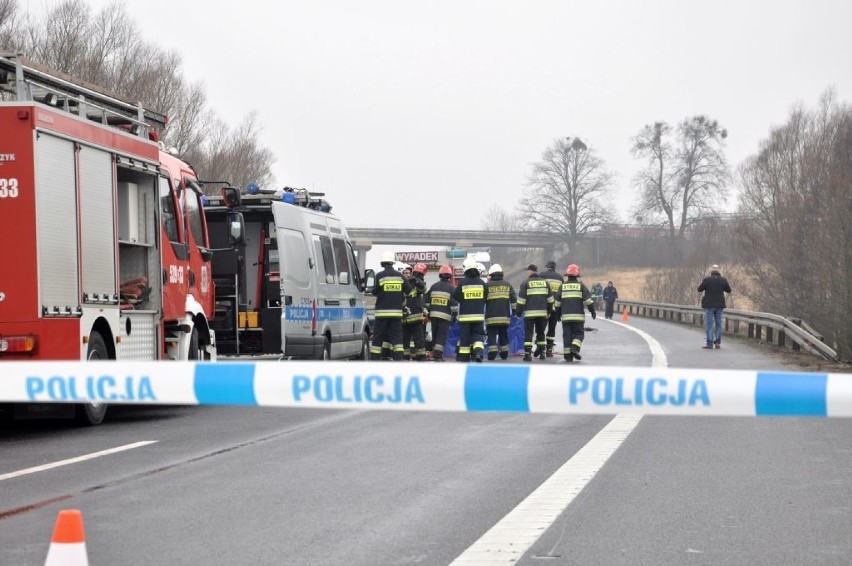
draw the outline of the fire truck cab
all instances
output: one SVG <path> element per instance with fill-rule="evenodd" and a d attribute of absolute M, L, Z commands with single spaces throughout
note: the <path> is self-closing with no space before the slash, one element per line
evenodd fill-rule
<path fill-rule="evenodd" d="M 6 93 L 0 109 L 0 241 L 4 242 L 0 275 L 0 360 L 139 360 L 215 358 L 215 336 L 207 321 L 215 300 L 206 225 L 198 180 L 191 167 L 161 149 L 156 131 L 166 125 L 165 117 L 61 74 L 41 68 L 18 57 L 0 57 L 0 90 Z M 125 400 L 121 391 L 101 387 L 99 403 L 68 398 L 60 405 L 4 407 L 18 417 L 73 416 L 84 425 L 102 422 L 108 400 Z"/>

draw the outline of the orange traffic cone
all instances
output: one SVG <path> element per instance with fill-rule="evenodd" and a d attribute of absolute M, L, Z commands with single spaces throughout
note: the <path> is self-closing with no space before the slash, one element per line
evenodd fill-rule
<path fill-rule="evenodd" d="M 88 566 L 82 515 L 80 510 L 61 510 L 58 515 L 46 560 L 44 566 Z"/>
<path fill-rule="evenodd" d="M 630 319 L 628 312 L 627 307 L 623 307 L 622 310 L 622 317 L 621 317 L 623 322 L 628 322 Z"/>

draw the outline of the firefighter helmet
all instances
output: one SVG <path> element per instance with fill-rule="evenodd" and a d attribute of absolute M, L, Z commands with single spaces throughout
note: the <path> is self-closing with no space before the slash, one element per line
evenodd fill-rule
<path fill-rule="evenodd" d="M 502 273 L 503 270 L 501 265 L 496 263 L 492 264 L 488 271 L 488 275 L 492 275 L 496 273 Z"/>
<path fill-rule="evenodd" d="M 484 276 L 487 274 L 487 270 L 483 264 L 478 262 L 476 265 L 477 270 L 479 271 L 480 275 Z"/>
<path fill-rule="evenodd" d="M 443 275 L 452 276 L 453 272 L 453 270 L 451 266 L 446 264 L 441 266 L 439 270 L 439 276 Z"/>
<path fill-rule="evenodd" d="M 385 264 L 387 263 L 392 264 L 395 262 L 395 256 L 393 252 L 387 251 L 382 253 L 380 264 L 384 265 Z"/>
<path fill-rule="evenodd" d="M 411 270 L 411 266 L 408 264 L 404 262 L 399 262 L 394 266 L 396 270 L 400 272 L 404 272 L 406 270 Z"/>
<path fill-rule="evenodd" d="M 570 264 L 567 268 L 565 273 L 569 276 L 575 276 L 575 277 L 580 275 L 580 269 L 578 265 L 576 264 Z"/>
<path fill-rule="evenodd" d="M 464 261 L 462 266 L 465 272 L 472 269 L 478 270 L 477 262 L 473 259 L 469 258 L 465 260 Z"/>
<path fill-rule="evenodd" d="M 421 274 L 425 275 L 427 271 L 427 267 L 425 263 L 420 262 L 415 264 L 413 271 L 417 272 Z"/>

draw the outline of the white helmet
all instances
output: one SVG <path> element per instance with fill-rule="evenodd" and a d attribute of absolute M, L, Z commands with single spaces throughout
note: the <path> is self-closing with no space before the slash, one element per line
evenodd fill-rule
<path fill-rule="evenodd" d="M 465 271 L 472 269 L 478 269 L 478 266 L 476 261 L 472 258 L 469 258 L 465 259 L 462 266 L 464 271 Z"/>
<path fill-rule="evenodd" d="M 491 275 L 498 272 L 502 272 L 503 270 L 501 265 L 496 263 L 489 268 L 488 273 L 490 275 Z"/>
<path fill-rule="evenodd" d="M 486 275 L 487 271 L 485 268 L 485 266 L 481 263 L 478 262 L 476 265 L 477 269 L 478 269 L 480 274 L 482 275 Z"/>
<path fill-rule="evenodd" d="M 382 253 L 382 254 L 380 262 L 381 264 L 388 263 L 394 263 L 395 261 L 395 257 L 394 252 L 388 251 L 386 251 Z"/>
<path fill-rule="evenodd" d="M 393 268 L 401 273 L 406 268 L 410 269 L 409 265 L 403 262 L 398 262 L 394 263 Z"/>

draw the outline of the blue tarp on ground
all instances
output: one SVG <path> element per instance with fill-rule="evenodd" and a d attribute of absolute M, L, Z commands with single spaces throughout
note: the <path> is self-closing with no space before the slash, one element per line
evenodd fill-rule
<path fill-rule="evenodd" d="M 512 315 L 509 330 L 509 343 L 510 355 L 518 355 L 523 354 L 524 349 L 523 345 L 524 339 L 524 328 L 523 319 Z M 448 336 L 444 351 L 445 357 L 454 357 L 456 354 L 456 348 L 459 336 L 459 323 L 457 322 L 451 325 L 449 329 Z"/>

